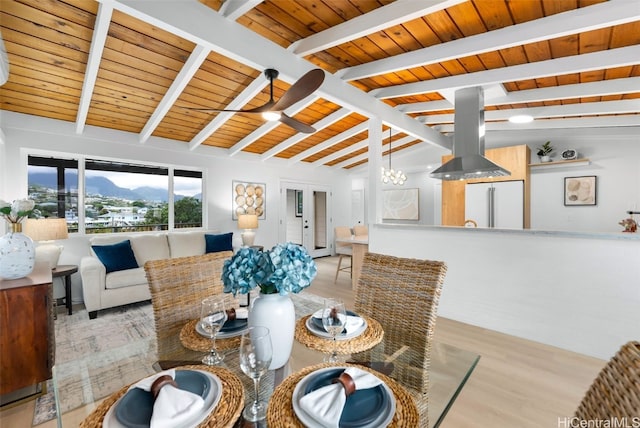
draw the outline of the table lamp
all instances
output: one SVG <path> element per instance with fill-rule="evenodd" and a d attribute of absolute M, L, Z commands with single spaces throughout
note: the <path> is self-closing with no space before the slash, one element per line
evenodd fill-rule
<path fill-rule="evenodd" d="M 53 241 L 68 238 L 67 224 L 65 218 L 51 218 L 35 219 L 29 218 L 24 223 L 24 233 L 39 244 L 35 250 L 36 261 L 43 260 L 47 261 L 51 269 L 57 268 L 59 257 L 64 247 L 60 245 L 55 245 Z"/>
<path fill-rule="evenodd" d="M 258 228 L 258 216 L 254 214 L 242 214 L 238 216 L 238 229 L 244 229 L 244 232 L 240 235 L 242 236 L 243 246 L 249 247 L 253 245 L 255 237 L 255 232 L 252 230 Z"/>

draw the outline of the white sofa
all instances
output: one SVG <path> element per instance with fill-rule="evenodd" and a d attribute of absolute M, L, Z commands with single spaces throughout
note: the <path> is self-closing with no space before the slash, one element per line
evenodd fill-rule
<path fill-rule="evenodd" d="M 80 270 L 85 306 L 91 319 L 97 318 L 97 310 L 104 309 L 151 299 L 144 268 L 145 261 L 199 255 L 204 254 L 206 249 L 205 234 L 216 235 L 220 232 L 204 231 L 191 231 L 187 232 L 165 232 L 150 234 L 139 234 L 95 235 L 90 238 L 90 246 L 96 245 L 100 246 L 116 244 L 129 239 L 138 267 L 134 268 L 109 272 L 91 247 L 91 254 L 82 258 L 80 264 Z"/>

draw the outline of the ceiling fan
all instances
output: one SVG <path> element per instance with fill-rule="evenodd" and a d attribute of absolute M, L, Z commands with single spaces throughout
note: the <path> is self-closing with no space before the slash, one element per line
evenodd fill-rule
<path fill-rule="evenodd" d="M 277 70 L 269 68 L 264 71 L 265 76 L 270 80 L 270 98 L 268 102 L 261 106 L 255 108 L 243 110 L 193 108 L 189 109 L 208 112 L 261 113 L 266 120 L 278 120 L 283 123 L 302 133 L 312 133 L 316 131 L 313 127 L 297 120 L 285 114 L 284 110 L 311 94 L 320 87 L 324 80 L 324 71 L 320 69 L 314 69 L 306 73 L 299 79 L 283 94 L 281 98 L 275 101 L 273 97 L 273 83 L 280 73 Z"/>

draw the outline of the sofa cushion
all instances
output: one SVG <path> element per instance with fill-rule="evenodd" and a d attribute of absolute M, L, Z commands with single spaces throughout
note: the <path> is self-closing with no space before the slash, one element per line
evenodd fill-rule
<path fill-rule="evenodd" d="M 92 248 L 96 255 L 105 266 L 107 273 L 129 269 L 138 268 L 138 265 L 129 240 L 125 240 L 118 243 L 107 245 L 92 245 Z"/>
<path fill-rule="evenodd" d="M 205 252 L 205 245 L 204 232 L 194 231 L 196 232 L 172 232 L 167 235 L 171 256 L 173 258 L 192 256 L 203 255 Z"/>
<path fill-rule="evenodd" d="M 114 289 L 137 285 L 147 284 L 146 274 L 143 267 L 142 267 L 120 271 L 112 272 L 106 275 L 105 286 L 108 289 Z"/>
<path fill-rule="evenodd" d="M 139 266 L 143 267 L 146 262 L 150 260 L 161 260 L 170 258 L 169 248 L 166 234 L 143 234 L 130 237 L 132 247 Z"/>
<path fill-rule="evenodd" d="M 210 253 L 224 251 L 233 251 L 232 239 L 233 237 L 233 232 L 222 234 L 205 234 L 205 239 L 206 247 L 205 252 Z"/>

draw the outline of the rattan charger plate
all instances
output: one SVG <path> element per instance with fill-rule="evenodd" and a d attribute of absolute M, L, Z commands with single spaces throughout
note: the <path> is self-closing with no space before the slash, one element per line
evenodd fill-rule
<path fill-rule="evenodd" d="M 235 374 L 225 368 L 221 367 L 198 365 L 190 365 L 176 368 L 176 370 L 205 370 L 215 375 L 219 378 L 222 385 L 222 394 L 221 398 L 213 411 L 209 414 L 208 418 L 198 425 L 198 428 L 232 428 L 239 418 L 245 404 L 244 389 L 242 382 Z M 98 406 L 89 416 L 82 421 L 79 428 L 102 428 L 104 417 L 115 402 L 127 392 L 130 385 L 124 387 L 104 400 Z"/>
<path fill-rule="evenodd" d="M 348 354 L 362 352 L 372 348 L 382 341 L 384 334 L 382 326 L 375 320 L 370 317 L 362 316 L 367 323 L 367 327 L 360 335 L 350 339 L 336 341 L 336 345 L 335 349 L 338 354 Z M 306 326 L 306 320 L 313 315 L 309 315 L 303 317 L 296 322 L 295 335 L 296 340 L 308 347 L 323 352 L 332 352 L 334 348 L 333 339 L 320 337 L 310 332 Z"/>
<path fill-rule="evenodd" d="M 307 367 L 287 377 L 275 390 L 269 401 L 267 412 L 267 426 L 276 426 L 297 427 L 304 428 L 304 426 L 297 417 L 293 408 L 292 399 L 293 392 L 296 386 L 307 374 L 325 367 L 355 367 L 373 373 L 387 385 L 393 393 L 396 401 L 396 411 L 393 419 L 389 427 L 406 427 L 414 428 L 418 426 L 419 415 L 414 401 L 407 391 L 397 382 L 389 377 L 369 368 L 353 364 L 321 364 L 313 366 Z"/>
<path fill-rule="evenodd" d="M 196 331 L 196 324 L 199 320 L 195 319 L 196 320 L 189 321 L 182 329 L 180 333 L 180 341 L 185 348 L 195 351 L 206 352 L 210 351 L 212 342 L 210 338 L 205 338 Z M 228 338 L 217 338 L 215 343 L 217 351 L 235 349 L 239 348 L 241 336 L 241 335 Z"/>

